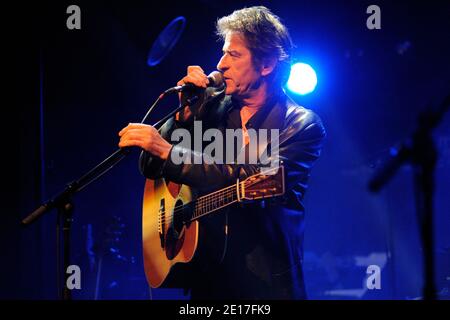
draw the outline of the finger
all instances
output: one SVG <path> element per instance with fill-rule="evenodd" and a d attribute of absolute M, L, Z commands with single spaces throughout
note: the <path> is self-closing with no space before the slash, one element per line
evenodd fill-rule
<path fill-rule="evenodd" d="M 197 74 L 193 73 L 184 77 L 184 78 L 180 81 L 184 83 L 182 84 L 192 83 L 196 85 L 197 85 L 197 81 L 201 79 L 201 78 L 200 74 Z"/>
<path fill-rule="evenodd" d="M 196 74 L 192 76 L 194 77 L 196 82 L 195 85 L 199 87 L 203 87 L 206 88 L 208 79 L 207 81 L 207 77 L 201 74 Z"/>
<path fill-rule="evenodd" d="M 187 71 L 188 75 L 191 72 L 195 71 L 199 71 L 203 73 L 204 73 L 203 69 L 199 66 L 198 65 L 194 65 L 192 66 L 188 66 Z"/>
<path fill-rule="evenodd" d="M 123 135 L 124 133 L 130 129 L 132 125 L 135 125 L 132 123 L 128 123 L 128 125 L 122 129 L 119 133 L 119 136 Z"/>
<path fill-rule="evenodd" d="M 148 132 L 154 129 L 154 127 L 150 125 L 138 123 L 130 123 L 130 124 L 119 132 L 119 135 L 122 135 L 131 130 L 137 129 L 144 130 L 144 132 Z"/>
<path fill-rule="evenodd" d="M 208 80 L 207 76 L 201 68 L 194 68 L 189 71 L 191 72 L 188 72 L 187 77 L 189 77 L 191 76 L 197 79 L 201 79 L 207 84 L 209 80 Z"/>
<path fill-rule="evenodd" d="M 138 139 L 142 140 L 145 138 L 150 139 L 151 135 L 149 135 L 148 131 L 140 129 L 128 129 L 122 136 L 122 138 L 131 139 Z"/>
<path fill-rule="evenodd" d="M 182 79 L 181 83 L 182 82 L 183 82 L 181 85 L 183 84 L 190 83 L 198 87 L 206 87 L 207 85 L 207 79 L 204 75 L 200 74 L 191 74 Z"/>
<path fill-rule="evenodd" d="M 202 71 L 198 70 L 195 70 L 193 71 L 186 76 L 200 76 L 202 78 L 207 79 L 207 75 Z"/>
<path fill-rule="evenodd" d="M 143 128 L 150 127 L 150 125 L 139 123 L 129 123 L 127 127 L 128 128 Z"/>
<path fill-rule="evenodd" d="M 209 82 L 208 77 L 203 73 L 194 73 L 193 76 L 199 81 L 206 86 Z"/>
<path fill-rule="evenodd" d="M 128 127 L 129 123 L 127 126 L 123 128 L 119 131 L 118 135 L 121 136 L 128 130 Z"/>
<path fill-rule="evenodd" d="M 133 146 L 140 147 L 142 148 L 143 144 L 144 143 L 140 140 L 136 139 L 121 139 L 118 145 L 120 148 Z"/>

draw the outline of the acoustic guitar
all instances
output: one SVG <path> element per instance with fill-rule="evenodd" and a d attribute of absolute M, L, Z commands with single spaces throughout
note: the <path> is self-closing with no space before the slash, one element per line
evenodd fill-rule
<path fill-rule="evenodd" d="M 144 193 L 142 230 L 144 267 L 147 280 L 151 287 L 156 288 L 162 286 L 175 264 L 191 262 L 199 243 L 199 219 L 205 216 L 238 202 L 245 202 L 259 200 L 283 195 L 285 191 L 284 174 L 284 168 L 281 166 L 276 168 L 263 170 L 259 173 L 249 177 L 242 181 L 237 180 L 235 184 L 197 198 L 194 191 L 190 187 L 169 182 L 164 179 L 153 180 L 147 179 Z"/>

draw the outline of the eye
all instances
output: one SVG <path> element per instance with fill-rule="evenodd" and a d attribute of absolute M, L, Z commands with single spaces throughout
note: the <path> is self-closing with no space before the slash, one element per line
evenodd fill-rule
<path fill-rule="evenodd" d="M 222 51 L 222 55 L 225 56 L 228 54 L 229 55 L 234 58 L 241 56 L 236 52 L 234 51 L 224 51 L 226 50 Z"/>

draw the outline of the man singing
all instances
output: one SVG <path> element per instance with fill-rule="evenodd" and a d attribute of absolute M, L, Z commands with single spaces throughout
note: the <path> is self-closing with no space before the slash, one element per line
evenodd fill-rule
<path fill-rule="evenodd" d="M 149 125 L 131 124 L 120 131 L 119 148 L 135 146 L 143 149 L 140 161 L 140 169 L 144 176 L 150 179 L 163 178 L 174 183 L 187 185 L 201 192 L 210 192 L 243 180 L 261 170 L 262 163 L 240 163 L 236 162 L 210 163 L 178 162 L 173 160 L 180 155 L 190 158 L 203 151 L 190 149 L 170 141 L 171 133 L 180 127 L 193 132 L 194 121 L 202 121 L 202 129 L 215 128 L 223 132 L 227 129 L 243 129 L 242 149 L 247 155 L 255 150 L 250 147 L 248 130 L 279 129 L 277 157 L 285 171 L 285 194 L 282 199 L 271 203 L 258 202 L 247 204 L 236 204 L 220 214 L 226 218 L 226 245 L 216 264 L 205 267 L 197 267 L 192 272 L 187 285 L 193 299 L 306 299 L 302 267 L 303 254 L 304 214 L 303 200 L 311 170 L 321 151 L 325 130 L 318 116 L 310 110 L 299 106 L 288 97 L 283 89 L 290 73 L 292 43 L 287 29 L 269 9 L 259 6 L 235 11 L 217 21 L 217 33 L 224 41 L 223 54 L 216 67 L 223 76 L 225 85 L 218 88 L 208 87 L 209 81 L 201 66 L 189 66 L 185 77 L 179 81 L 177 85 L 194 84 L 195 90 L 181 94 L 180 99 L 182 103 L 195 94 L 200 98 L 167 121 L 159 131 Z M 207 244 L 214 248 L 214 239 L 218 239 L 213 230 L 213 222 L 204 220 L 199 222 L 205 232 Z"/>

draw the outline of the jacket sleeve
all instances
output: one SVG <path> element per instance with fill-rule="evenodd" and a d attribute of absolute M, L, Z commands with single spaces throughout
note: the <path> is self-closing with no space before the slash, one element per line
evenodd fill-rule
<path fill-rule="evenodd" d="M 319 118 L 312 111 L 306 110 L 290 116 L 286 127 L 281 133 L 279 139 L 279 149 L 278 154 L 269 154 L 269 163 L 279 160 L 285 169 L 286 189 L 288 190 L 292 189 L 294 185 L 306 186 L 312 166 L 320 155 L 323 140 L 325 136 L 325 130 Z M 172 149 L 169 158 L 161 164 L 159 173 L 167 179 L 176 183 L 185 184 L 198 189 L 217 189 L 235 183 L 238 178 L 242 180 L 249 176 L 258 173 L 263 166 L 259 164 L 206 164 L 204 160 L 202 164 L 194 164 L 192 160 L 196 156 L 206 156 L 203 154 L 196 154 L 195 151 L 175 145 Z M 180 164 L 174 163 L 172 159 L 174 153 L 178 153 L 178 156 L 182 155 L 183 159 L 191 159 L 190 164 L 184 162 Z"/>
<path fill-rule="evenodd" d="M 194 100 L 196 102 L 190 107 L 194 114 L 193 118 L 186 122 L 177 121 L 174 117 L 167 120 L 159 130 L 162 137 L 169 142 L 171 142 L 170 138 L 174 129 L 186 129 L 192 133 L 192 128 L 194 120 L 201 120 L 209 115 L 208 113 L 209 107 L 224 96 L 224 88 L 222 87 L 218 88 L 210 87 L 200 93 L 198 92 L 192 92 L 198 96 L 198 98 Z M 139 160 L 139 168 L 142 175 L 149 179 L 157 179 L 162 177 L 165 161 L 157 157 L 153 156 L 149 153 L 145 151 L 142 151 Z M 192 96 L 184 93 L 181 97 L 181 104 L 185 104 L 188 99 L 192 100 Z"/>
<path fill-rule="evenodd" d="M 153 179 L 154 180 L 162 177 L 162 171 L 165 163 L 166 162 L 158 157 L 152 155 L 148 152 L 142 151 L 140 155 L 139 162 L 139 168 L 142 175 L 149 179 Z M 161 128 L 160 133 L 165 140 L 170 141 L 170 136 L 173 131 L 181 126 L 176 122 L 174 118 L 170 118 Z"/>

